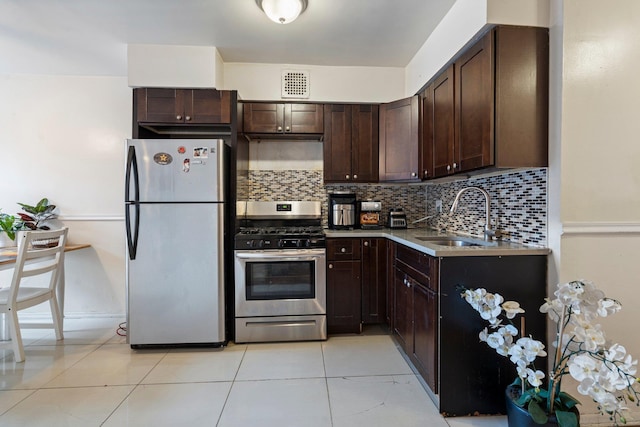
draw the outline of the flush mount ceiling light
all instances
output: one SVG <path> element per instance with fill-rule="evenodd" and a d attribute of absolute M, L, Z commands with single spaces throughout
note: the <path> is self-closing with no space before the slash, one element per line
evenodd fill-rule
<path fill-rule="evenodd" d="M 281 24 L 287 24 L 294 21 L 306 8 L 308 1 L 306 0 L 256 0 L 257 4 L 272 21 Z"/>

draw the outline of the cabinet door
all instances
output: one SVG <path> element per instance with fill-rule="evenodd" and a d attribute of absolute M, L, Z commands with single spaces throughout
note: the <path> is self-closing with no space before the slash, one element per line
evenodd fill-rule
<path fill-rule="evenodd" d="M 358 182 L 378 182 L 379 155 L 379 105 L 353 105 L 352 110 L 352 167 L 353 181 Z"/>
<path fill-rule="evenodd" d="M 386 239 L 382 238 L 371 238 L 369 239 L 362 239 L 362 320 L 364 324 L 372 324 L 385 322 L 386 316 L 386 294 L 387 270 L 386 266 L 387 258 Z"/>
<path fill-rule="evenodd" d="M 456 100 L 455 121 L 455 147 L 458 166 L 456 172 L 466 171 L 492 165 L 494 161 L 493 151 L 494 147 L 494 84 L 493 43 L 494 32 L 492 30 L 477 43 L 465 52 L 455 63 L 455 96 Z"/>
<path fill-rule="evenodd" d="M 275 103 L 243 103 L 243 128 L 245 133 L 283 133 L 284 111 L 284 105 Z"/>
<path fill-rule="evenodd" d="M 329 104 L 324 106 L 324 180 L 331 182 L 347 182 L 352 180 L 352 157 L 351 153 L 352 143 L 352 106 L 343 104 Z"/>
<path fill-rule="evenodd" d="M 192 90 L 185 90 L 184 105 L 184 119 L 186 123 L 203 124 L 224 124 L 231 123 L 231 95 L 230 91 L 220 91 L 213 89 L 196 89 Z"/>
<path fill-rule="evenodd" d="M 413 318 L 413 292 L 411 288 L 411 283 L 406 274 L 396 268 L 394 276 L 394 310 L 393 329 L 406 353 L 410 355 L 413 353 L 413 326 L 412 322 Z"/>
<path fill-rule="evenodd" d="M 387 241 L 386 260 L 387 269 L 386 276 L 386 321 L 390 330 L 394 331 L 395 295 L 394 297 L 395 287 L 395 271 L 394 264 L 397 244 L 391 240 Z"/>
<path fill-rule="evenodd" d="M 137 111 L 137 121 L 144 123 L 180 123 L 184 122 L 184 91 L 179 89 L 151 88 L 134 89 L 138 92 L 136 109 Z"/>
<path fill-rule="evenodd" d="M 437 394 L 437 350 L 438 309 L 436 292 L 421 285 L 413 286 L 414 309 L 413 313 L 414 329 L 413 358 L 415 365 L 433 392 Z"/>
<path fill-rule="evenodd" d="M 356 238 L 331 238 L 326 240 L 327 250 L 327 260 L 361 260 L 361 246 L 360 239 Z"/>
<path fill-rule="evenodd" d="M 439 177 L 448 175 L 456 172 L 459 166 L 454 159 L 454 69 L 451 65 L 426 89 L 429 93 L 427 109 L 430 115 L 431 125 L 425 132 L 425 141 L 431 145 L 433 152 L 432 177 Z"/>
<path fill-rule="evenodd" d="M 380 146 L 379 165 L 379 181 L 419 180 L 418 168 L 419 144 L 419 106 L 418 95 L 412 97 L 380 105 L 380 119 L 379 142 Z"/>
<path fill-rule="evenodd" d="M 297 104 L 284 104 L 284 133 L 311 133 L 322 134 L 324 129 L 323 118 L 323 104 Z"/>
<path fill-rule="evenodd" d="M 329 334 L 336 333 L 361 333 L 361 318 L 361 261 L 329 261 L 327 265 L 327 330 Z"/>

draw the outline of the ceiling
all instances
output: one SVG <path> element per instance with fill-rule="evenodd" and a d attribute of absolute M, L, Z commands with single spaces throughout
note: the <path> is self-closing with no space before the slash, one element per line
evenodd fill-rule
<path fill-rule="evenodd" d="M 88 75 L 126 75 L 126 44 L 156 44 L 216 46 L 225 62 L 241 62 L 349 66 L 405 67 L 456 0 L 310 0 L 307 10 L 292 24 L 276 25 L 265 16 L 253 0 L 0 0 L 0 74 L 21 73 Z"/>

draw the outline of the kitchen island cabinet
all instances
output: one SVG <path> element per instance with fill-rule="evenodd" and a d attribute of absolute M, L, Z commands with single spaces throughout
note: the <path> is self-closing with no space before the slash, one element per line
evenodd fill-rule
<path fill-rule="evenodd" d="M 489 292 L 500 293 L 505 299 L 519 301 L 526 313 L 526 333 L 543 339 L 546 335 L 546 318 L 538 309 L 546 294 L 547 256 L 479 257 L 433 257 L 398 243 L 395 259 L 394 300 L 394 320 L 393 331 L 401 347 L 428 385 L 440 412 L 447 416 L 505 413 L 503 389 L 514 379 L 515 368 L 508 359 L 502 358 L 478 338 L 478 334 L 486 325 L 479 316 L 460 296 L 460 287 L 472 288 L 485 287 Z M 539 366 L 544 367 L 543 359 Z"/>
<path fill-rule="evenodd" d="M 437 271 L 437 258 L 425 254 L 402 245 L 397 245 L 394 263 L 394 282 L 395 312 L 393 331 L 398 337 L 403 349 L 420 373 L 427 384 L 433 392 L 437 393 L 438 306 L 437 301 L 438 276 Z"/>
<path fill-rule="evenodd" d="M 378 138 L 379 108 L 377 104 L 326 104 L 324 110 L 324 182 L 378 182 L 378 163 L 379 145 Z"/>

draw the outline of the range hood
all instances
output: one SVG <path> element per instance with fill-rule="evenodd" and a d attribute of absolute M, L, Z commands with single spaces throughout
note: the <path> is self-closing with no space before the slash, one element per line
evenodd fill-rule
<path fill-rule="evenodd" d="M 278 141 L 276 140 L 289 141 L 304 141 L 323 142 L 324 137 L 324 133 L 253 133 L 243 133 L 239 134 L 250 142 L 258 142 L 262 140 L 271 140 Z"/>

